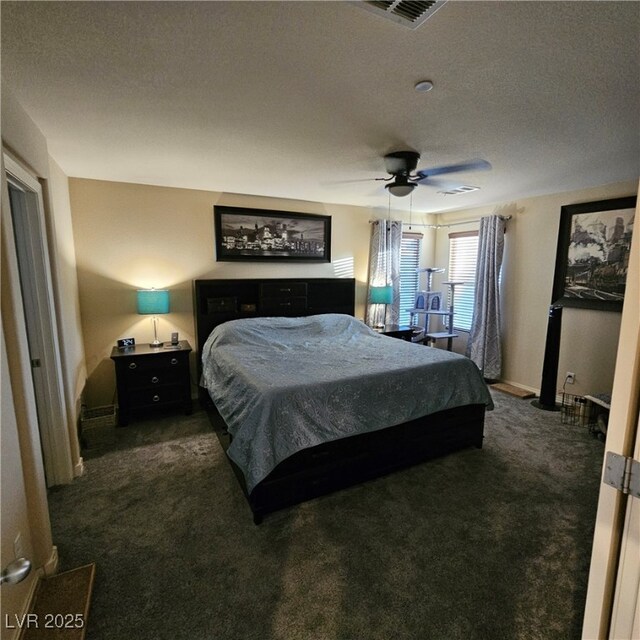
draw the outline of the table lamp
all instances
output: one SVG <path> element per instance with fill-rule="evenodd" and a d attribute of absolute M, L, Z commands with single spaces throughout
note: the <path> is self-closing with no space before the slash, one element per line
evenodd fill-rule
<path fill-rule="evenodd" d="M 157 315 L 169 313 L 169 290 L 146 289 L 137 291 L 137 313 L 143 315 L 153 315 L 154 339 L 150 344 L 151 347 L 162 347 L 163 343 L 158 340 L 157 331 L 157 324 L 158 320 Z"/>
<path fill-rule="evenodd" d="M 370 291 L 369 296 L 371 304 L 387 305 L 393 303 L 393 287 L 389 285 L 383 286 L 374 286 L 370 287 Z M 383 324 L 384 327 L 384 321 Z"/>

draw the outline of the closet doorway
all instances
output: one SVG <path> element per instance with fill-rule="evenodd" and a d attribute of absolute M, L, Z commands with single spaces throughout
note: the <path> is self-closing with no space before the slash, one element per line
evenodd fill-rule
<path fill-rule="evenodd" d="M 62 378 L 58 332 L 52 283 L 42 191 L 39 181 L 8 155 L 3 156 L 11 213 L 3 222 L 8 238 L 14 237 L 15 256 L 8 256 L 10 263 L 17 267 L 17 274 L 12 271 L 11 278 L 18 277 L 22 300 L 39 427 L 39 434 L 45 471 L 47 486 L 70 483 L 73 478 L 73 467 L 71 457 L 66 407 Z"/>

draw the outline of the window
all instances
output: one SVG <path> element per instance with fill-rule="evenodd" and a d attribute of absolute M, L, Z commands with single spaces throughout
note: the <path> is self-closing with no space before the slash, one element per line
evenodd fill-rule
<path fill-rule="evenodd" d="M 455 286 L 454 313 L 454 329 L 466 331 L 470 331 L 474 310 L 474 294 L 476 274 L 478 243 L 478 231 L 449 233 L 449 257 L 448 280 L 464 282 L 464 285 Z M 453 301 L 449 300 L 449 305 Z"/>
<path fill-rule="evenodd" d="M 400 299 L 399 324 L 407 326 L 410 322 L 410 315 L 407 310 L 414 307 L 415 297 L 419 283 L 417 270 L 420 266 L 420 252 L 423 235 L 418 233 L 407 233 L 402 233 L 400 264 Z"/>

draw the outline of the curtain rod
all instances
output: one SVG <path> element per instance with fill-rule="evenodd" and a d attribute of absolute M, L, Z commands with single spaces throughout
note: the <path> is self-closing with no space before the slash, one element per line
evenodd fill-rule
<path fill-rule="evenodd" d="M 460 225 L 469 224 L 480 222 L 482 218 L 478 218 L 476 219 L 468 220 L 439 225 L 440 224 L 413 223 L 408 226 L 412 227 L 424 227 L 434 229 L 447 228 Z M 499 215 L 498 217 L 502 220 L 507 221 L 513 217 L 511 215 L 505 216 Z M 372 223 L 376 222 L 376 220 L 371 220 L 368 222 Z M 403 224 L 409 224 L 407 223 L 403 222 Z M 485 217 L 490 217 L 488 216 L 482 216 Z"/>

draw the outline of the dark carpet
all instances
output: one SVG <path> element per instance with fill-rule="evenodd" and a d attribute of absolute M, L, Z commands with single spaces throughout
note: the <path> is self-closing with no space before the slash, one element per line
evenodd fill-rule
<path fill-rule="evenodd" d="M 487 414 L 484 448 L 467 450 L 267 516 L 263 524 L 255 527 L 248 506 L 205 413 L 141 421 L 118 430 L 116 445 L 99 455 L 85 458 L 87 473 L 72 484 L 50 491 L 50 512 L 62 570 L 95 561 L 97 566 L 87 639 L 292 640 L 428 640 L 572 639 L 580 636 L 604 444 L 591 437 L 585 427 L 561 425 L 559 414 L 537 410 L 527 401 L 493 391 L 497 409 Z"/>

